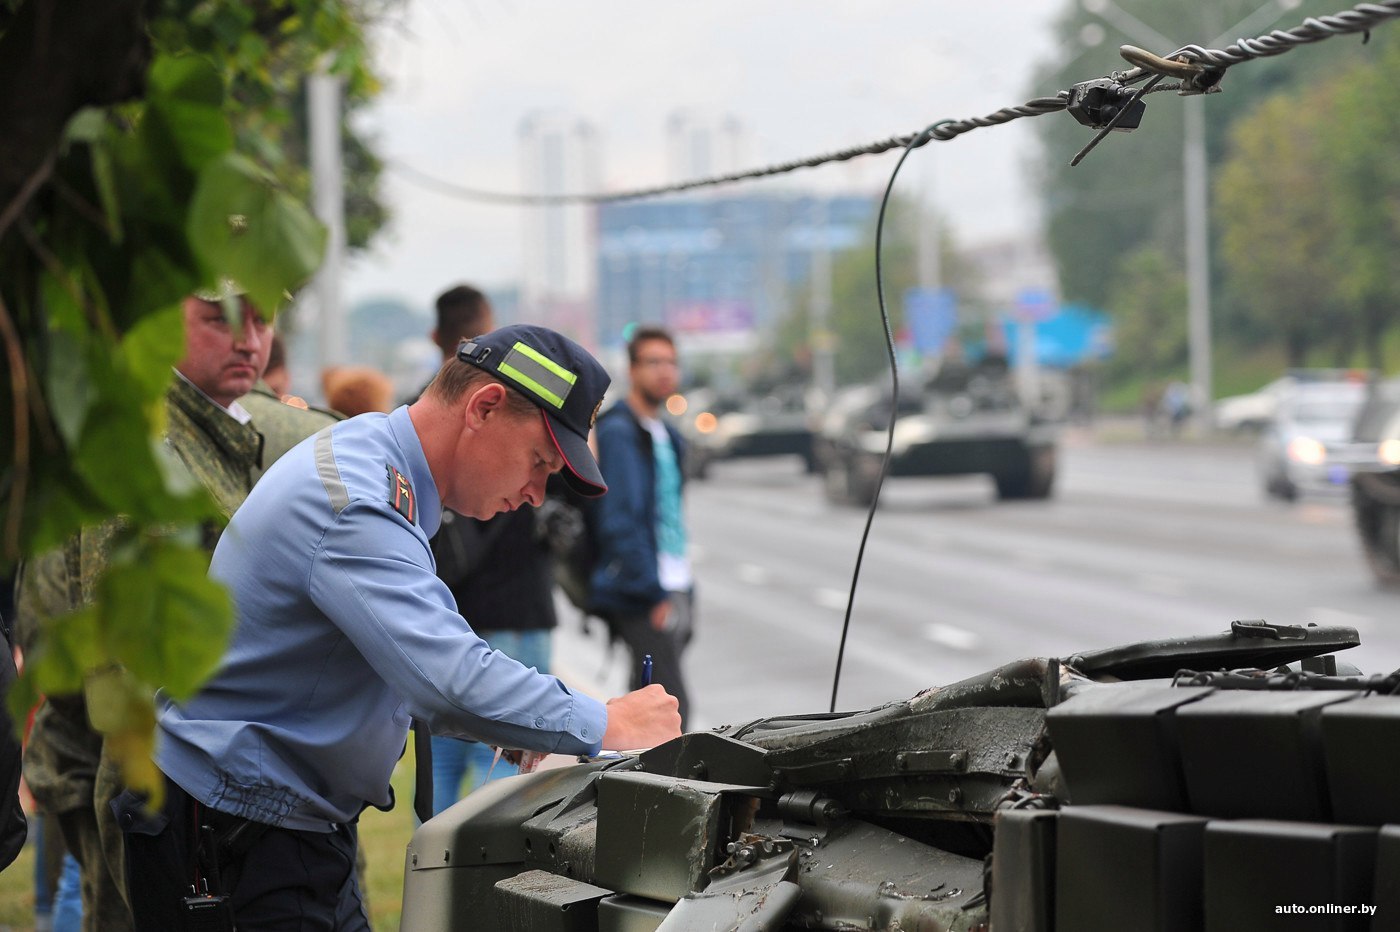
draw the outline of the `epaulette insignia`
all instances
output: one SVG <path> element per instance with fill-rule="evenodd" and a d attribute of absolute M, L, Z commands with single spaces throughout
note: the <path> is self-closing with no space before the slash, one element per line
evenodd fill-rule
<path fill-rule="evenodd" d="M 388 503 L 411 524 L 415 522 L 416 503 L 413 491 L 406 477 L 391 465 L 386 466 L 389 484 Z"/>

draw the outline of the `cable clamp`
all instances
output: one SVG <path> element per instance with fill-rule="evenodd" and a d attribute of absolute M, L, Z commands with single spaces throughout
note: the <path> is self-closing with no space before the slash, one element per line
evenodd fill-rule
<path fill-rule="evenodd" d="M 1101 78 L 1074 84 L 1069 91 L 1066 109 L 1080 124 L 1096 129 L 1111 128 L 1118 131 L 1130 131 L 1139 127 L 1146 104 L 1132 89 L 1111 78 Z"/>

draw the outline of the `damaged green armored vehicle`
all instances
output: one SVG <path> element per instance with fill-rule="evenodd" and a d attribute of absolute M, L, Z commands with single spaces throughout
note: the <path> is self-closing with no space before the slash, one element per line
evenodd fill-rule
<path fill-rule="evenodd" d="M 887 705 L 859 712 L 766 718 L 690 734 L 637 755 L 592 761 L 490 783 L 418 829 L 407 852 L 404 932 L 564 932 L 568 930 L 993 930 L 1207 930 L 1400 928 L 1400 702 L 1400 673 L 1365 677 L 1330 654 L 1360 643 L 1353 628 L 1281 626 L 1237 621 L 1222 635 L 1150 642 L 1059 658 L 1027 659 Z"/>

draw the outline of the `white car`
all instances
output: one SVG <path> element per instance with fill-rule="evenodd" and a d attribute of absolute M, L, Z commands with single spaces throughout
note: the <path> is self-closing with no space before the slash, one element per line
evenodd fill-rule
<path fill-rule="evenodd" d="M 1345 492 L 1354 474 L 1382 469 L 1375 442 L 1355 441 L 1355 424 L 1366 397 L 1367 385 L 1359 382 L 1319 382 L 1294 385 L 1280 397 L 1272 421 L 1260 436 L 1258 451 L 1259 472 L 1265 493 L 1271 497 L 1291 502 L 1304 492 Z"/>
<path fill-rule="evenodd" d="M 1217 399 L 1213 406 L 1214 423 L 1217 430 L 1238 433 L 1263 431 L 1274 419 L 1280 403 L 1296 386 L 1320 384 L 1350 384 L 1363 385 L 1369 380 L 1371 373 L 1362 370 L 1294 368 L 1255 392 Z"/>
<path fill-rule="evenodd" d="M 1216 401 L 1214 408 L 1214 422 L 1217 430 L 1229 432 L 1242 432 L 1260 430 L 1272 421 L 1277 405 L 1277 396 L 1287 383 L 1283 378 L 1253 393 L 1222 398 Z"/>

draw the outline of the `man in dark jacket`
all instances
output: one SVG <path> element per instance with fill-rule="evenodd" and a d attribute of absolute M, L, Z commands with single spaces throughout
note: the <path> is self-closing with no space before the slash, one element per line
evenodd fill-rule
<path fill-rule="evenodd" d="M 595 431 L 599 464 L 611 492 L 596 502 L 597 563 L 592 578 L 592 611 L 606 619 L 614 632 L 628 644 L 633 654 L 633 689 L 644 684 L 642 658 L 649 653 L 653 662 L 651 678 L 678 699 L 683 723 L 688 713 L 688 698 L 681 666 L 681 652 L 691 636 L 694 586 L 682 506 L 684 444 L 678 432 L 659 418 L 664 401 L 679 388 L 679 372 L 675 342 L 666 330 L 655 327 L 638 328 L 628 346 L 630 386 L 628 395 L 598 418 Z"/>
<path fill-rule="evenodd" d="M 481 521 L 444 510 L 441 530 L 432 542 L 439 576 L 448 585 L 459 608 L 477 634 L 493 648 L 542 673 L 549 673 L 552 629 L 558 624 L 553 602 L 553 574 L 546 543 L 537 535 L 535 508 L 527 506 Z M 445 736 L 432 736 L 433 813 L 438 814 L 485 781 L 515 774 L 518 768 L 496 757 L 492 748 L 481 743 Z M 495 329 L 493 309 L 483 292 L 465 284 L 446 290 L 436 301 L 437 325 L 432 335 L 445 360 L 455 356 L 459 342 Z M 489 561 L 491 573 L 479 571 Z"/>

